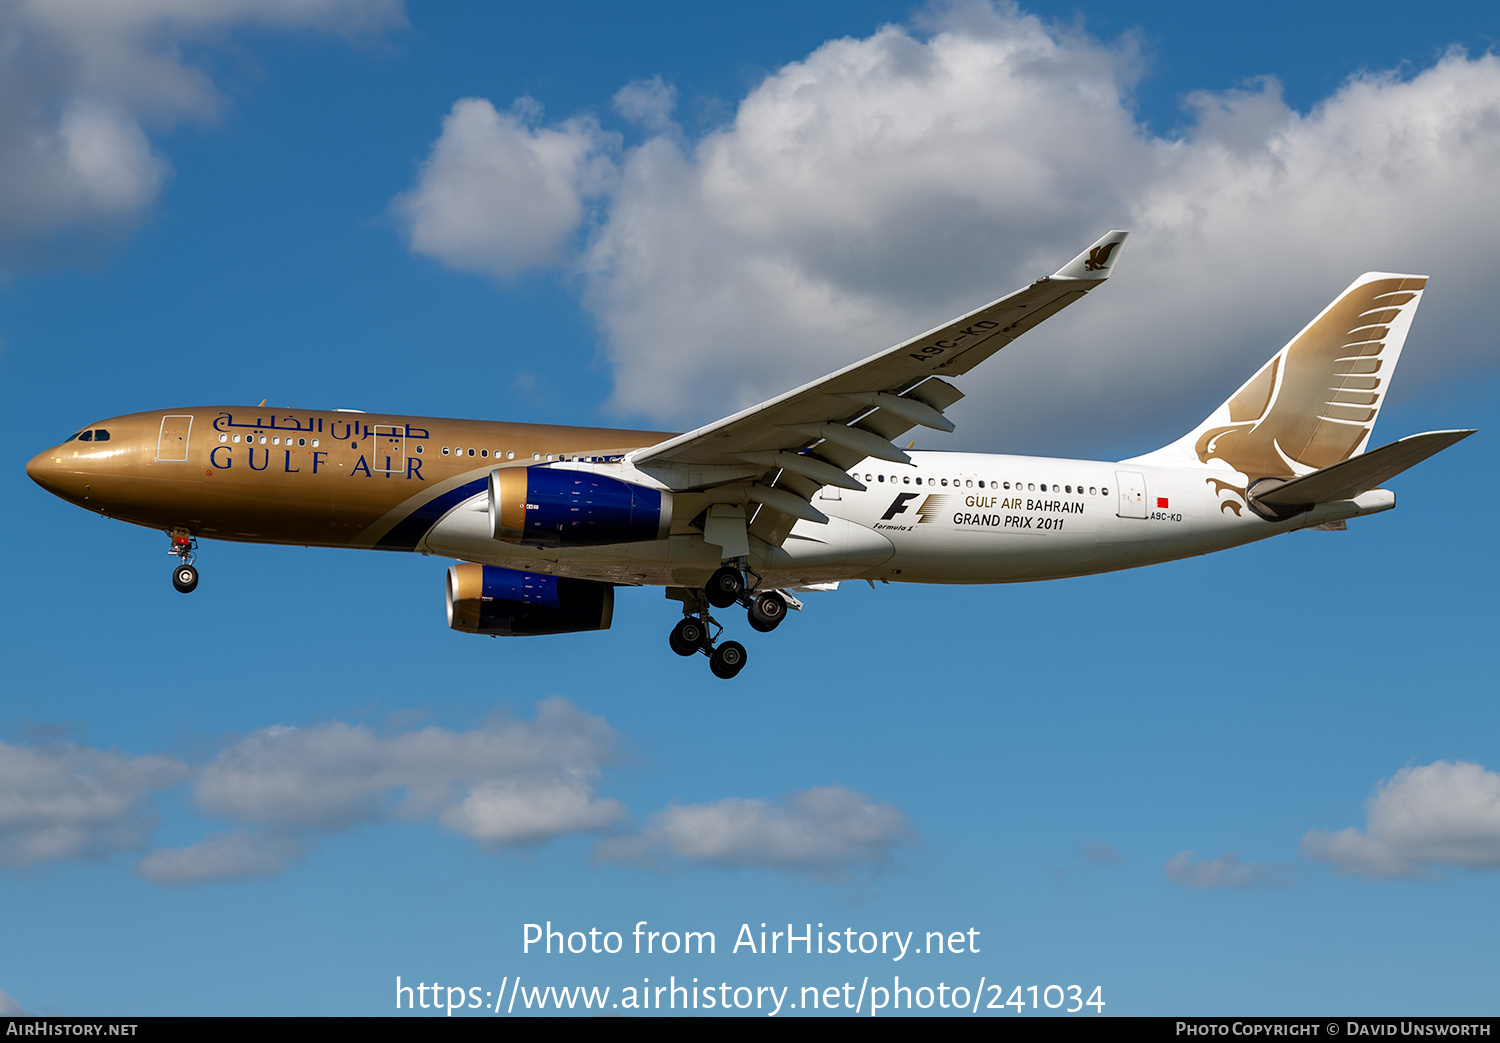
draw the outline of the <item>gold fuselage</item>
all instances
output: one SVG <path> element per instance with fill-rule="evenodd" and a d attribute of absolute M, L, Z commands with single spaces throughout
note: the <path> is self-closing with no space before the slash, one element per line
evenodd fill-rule
<path fill-rule="evenodd" d="M 37 456 L 27 466 L 28 475 L 54 494 L 103 515 L 149 527 L 223 540 L 320 546 L 412 550 L 441 513 L 481 489 L 492 469 L 567 458 L 612 458 L 672 436 L 666 433 L 318 410 L 268 410 L 263 407 L 193 407 L 133 414 L 96 422 L 87 431 L 107 430 L 108 441 L 70 440 Z"/>

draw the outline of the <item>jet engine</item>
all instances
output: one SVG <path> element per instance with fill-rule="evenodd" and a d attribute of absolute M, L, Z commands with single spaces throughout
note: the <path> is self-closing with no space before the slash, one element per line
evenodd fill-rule
<path fill-rule="evenodd" d="M 610 584 L 564 577 L 557 577 L 465 562 L 449 568 L 447 578 L 447 614 L 450 628 L 467 633 L 504 636 L 522 636 L 605 630 L 611 626 L 615 588 Z"/>
<path fill-rule="evenodd" d="M 566 546 L 579 547 L 666 539 L 671 525 L 671 493 L 582 470 L 541 467 L 498 468 L 490 474 L 489 507 L 492 537 L 505 542 L 547 547 Z"/>

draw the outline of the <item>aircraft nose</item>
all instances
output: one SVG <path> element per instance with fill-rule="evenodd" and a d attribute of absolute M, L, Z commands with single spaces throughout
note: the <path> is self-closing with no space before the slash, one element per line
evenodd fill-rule
<path fill-rule="evenodd" d="M 47 491 L 55 491 L 56 480 L 63 470 L 55 448 L 39 454 L 26 463 L 26 472 L 29 477 Z"/>

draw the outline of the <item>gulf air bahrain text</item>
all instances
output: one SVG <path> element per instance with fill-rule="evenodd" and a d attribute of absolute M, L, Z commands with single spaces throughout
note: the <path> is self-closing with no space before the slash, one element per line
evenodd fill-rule
<path fill-rule="evenodd" d="M 1301 528 L 1343 529 L 1346 520 L 1395 506 L 1382 482 L 1472 433 L 1464 430 L 1416 434 L 1372 450 L 1369 439 L 1427 281 L 1421 276 L 1370 272 L 1359 277 L 1196 428 L 1156 452 L 1119 462 L 905 451 L 897 447 L 916 427 L 953 431 L 945 411 L 962 397 L 961 378 L 1013 340 L 1107 280 L 1127 233 L 1112 231 L 1055 273 L 921 336 L 782 395 L 685 434 L 243 406 L 189 407 L 119 416 L 91 424 L 29 462 L 28 475 L 55 495 L 103 515 L 165 531 L 178 561 L 172 581 L 185 594 L 198 585 L 195 554 L 200 538 L 416 552 L 457 559 L 445 579 L 449 626 L 474 635 L 533 635 L 608 629 L 617 586 L 661 585 L 683 610 L 669 643 L 680 656 L 705 655 L 717 677 L 733 677 L 745 666 L 745 648 L 724 636 L 713 610 L 742 606 L 752 629 L 770 632 L 803 604 L 796 595 L 853 579 L 925 583 L 1002 583 L 1098 573 L 1202 554 Z"/>

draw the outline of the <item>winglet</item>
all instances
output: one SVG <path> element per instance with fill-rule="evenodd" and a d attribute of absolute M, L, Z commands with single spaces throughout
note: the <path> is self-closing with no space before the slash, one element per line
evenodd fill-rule
<path fill-rule="evenodd" d="M 1118 255 L 1118 248 L 1130 234 L 1126 231 L 1112 230 L 1054 274 L 1051 278 L 1094 281 L 1102 281 L 1108 277 L 1113 264 Z"/>

